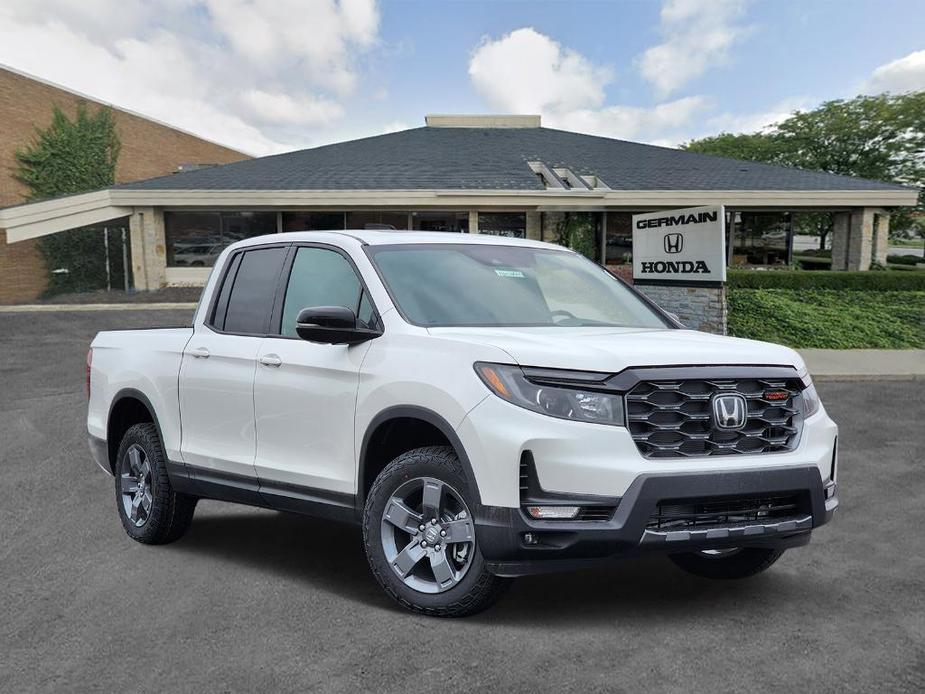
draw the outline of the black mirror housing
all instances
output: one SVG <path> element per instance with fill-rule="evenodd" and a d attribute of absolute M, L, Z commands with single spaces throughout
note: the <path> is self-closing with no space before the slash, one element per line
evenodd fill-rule
<path fill-rule="evenodd" d="M 356 316 L 352 309 L 341 306 L 326 306 L 303 308 L 298 315 L 296 323 L 296 332 L 300 338 L 307 341 L 325 344 L 358 344 L 379 337 L 382 331 L 358 327 Z"/>

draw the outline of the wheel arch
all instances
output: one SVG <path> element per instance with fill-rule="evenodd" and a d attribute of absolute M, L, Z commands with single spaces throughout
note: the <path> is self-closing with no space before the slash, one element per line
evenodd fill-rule
<path fill-rule="evenodd" d="M 112 400 L 107 418 L 106 436 L 109 466 L 111 471 L 115 474 L 115 464 L 119 446 L 125 433 L 131 426 L 141 423 L 153 423 L 157 431 L 159 438 L 163 446 L 164 439 L 160 425 L 155 409 L 146 395 L 142 392 L 134 388 L 124 388 L 116 393 Z"/>
<path fill-rule="evenodd" d="M 482 504 L 478 486 L 469 458 L 459 437 L 448 421 L 439 414 L 427 408 L 413 405 L 401 405 L 387 408 L 375 416 L 369 423 L 364 434 L 358 460 L 356 504 L 358 513 L 362 513 L 368 492 L 376 477 L 392 459 L 402 452 L 416 448 L 437 443 L 445 443 L 453 449 L 465 471 L 469 497 L 476 506 Z M 413 441 L 385 448 L 386 455 L 390 455 L 389 451 L 398 450 L 397 454 L 387 459 L 376 455 L 375 447 L 388 441 L 390 436 L 402 436 L 407 430 L 408 423 L 419 423 L 438 433 L 446 441 L 438 442 L 424 438 L 418 443 Z"/>

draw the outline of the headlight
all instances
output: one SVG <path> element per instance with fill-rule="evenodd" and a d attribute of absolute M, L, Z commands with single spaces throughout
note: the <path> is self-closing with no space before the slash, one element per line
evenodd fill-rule
<path fill-rule="evenodd" d="M 568 383 L 574 380 L 581 380 L 581 376 L 575 372 L 544 370 L 544 379 L 536 382 L 529 380 L 520 367 L 510 365 L 481 363 L 474 364 L 476 372 L 485 384 L 494 394 L 511 403 L 530 410 L 558 418 L 619 426 L 624 426 L 623 400 L 621 395 L 593 391 L 590 383 L 585 387 L 580 383 Z M 544 381 L 556 381 L 552 385 Z"/>
<path fill-rule="evenodd" d="M 804 408 L 803 416 L 808 418 L 817 412 L 821 406 L 821 401 L 815 389 L 814 385 L 810 382 L 802 392 Z"/>

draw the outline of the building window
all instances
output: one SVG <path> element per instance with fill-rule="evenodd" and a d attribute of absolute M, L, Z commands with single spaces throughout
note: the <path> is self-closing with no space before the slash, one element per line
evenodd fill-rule
<path fill-rule="evenodd" d="M 429 231 L 436 231 L 459 232 L 466 233 L 469 231 L 468 224 L 468 212 L 443 212 L 421 211 L 411 213 L 412 225 L 412 230 Z"/>
<path fill-rule="evenodd" d="M 525 238 L 526 234 L 526 214 L 522 212 L 479 212 L 478 221 L 479 233 L 506 237 Z"/>
<path fill-rule="evenodd" d="M 164 217 L 168 267 L 211 267 L 224 248 L 234 242 L 247 238 L 276 232 L 276 213 L 270 212 L 165 212 Z"/>
<path fill-rule="evenodd" d="M 789 263 L 792 233 L 791 213 L 782 212 L 735 212 L 731 227 L 732 265 L 780 265 Z"/>
<path fill-rule="evenodd" d="M 282 228 L 283 232 L 304 231 L 317 231 L 342 230 L 346 228 L 346 212 L 340 211 L 325 211 L 321 212 L 282 212 Z"/>
<path fill-rule="evenodd" d="M 408 230 L 409 212 L 381 211 L 356 211 L 354 212 L 347 212 L 346 229 L 371 230 Z"/>
<path fill-rule="evenodd" d="M 622 212 L 608 211 L 606 215 L 606 241 L 605 245 L 607 265 L 632 265 L 632 241 L 633 237 L 632 222 L 633 212 Z"/>

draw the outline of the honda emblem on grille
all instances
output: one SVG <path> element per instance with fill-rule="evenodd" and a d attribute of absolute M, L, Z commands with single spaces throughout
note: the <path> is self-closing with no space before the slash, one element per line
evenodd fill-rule
<path fill-rule="evenodd" d="M 727 430 L 734 430 L 743 428 L 747 420 L 747 402 L 744 396 L 738 393 L 726 393 L 714 396 L 712 403 L 713 419 L 717 428 Z"/>
<path fill-rule="evenodd" d="M 663 246 L 665 253 L 670 254 L 680 253 L 683 248 L 683 235 L 679 233 L 669 233 L 664 236 L 663 242 Z"/>

